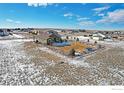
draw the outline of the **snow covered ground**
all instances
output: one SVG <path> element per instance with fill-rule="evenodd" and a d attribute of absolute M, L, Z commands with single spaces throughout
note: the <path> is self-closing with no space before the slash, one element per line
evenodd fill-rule
<path fill-rule="evenodd" d="M 8 39 L 20 39 L 25 38 L 21 35 L 13 34 L 12 35 L 6 36 L 0 36 L 0 40 L 2 40 L 5 39 L 3 40 Z"/>
<path fill-rule="evenodd" d="M 39 70 L 33 65 L 35 64 L 29 64 L 30 60 L 30 57 L 27 57 L 25 53 L 23 52 L 25 51 L 20 51 L 21 45 L 22 44 L 24 44 L 22 43 L 28 40 L 3 40 L 5 41 L 0 41 L 0 55 L 1 53 L 0 58 L 0 85 L 32 85 L 32 82 L 30 76 L 31 78 L 32 74 L 39 73 Z M 22 61 L 24 62 L 21 62 Z"/>
<path fill-rule="evenodd" d="M 32 39 L 27 39 L 21 38 L 21 35 L 17 36 L 16 34 L 14 39 L 9 40 L 10 37 L 5 40 L 0 39 L 0 85 L 124 85 L 124 77 L 123 62 L 124 50 L 122 49 L 121 48 L 124 48 L 124 43 L 123 41 L 117 42 L 113 42 L 105 43 L 107 42 L 102 42 L 100 43 L 107 44 L 113 46 L 112 48 L 117 47 L 121 49 L 114 50 L 114 49 L 109 52 L 106 52 L 95 54 L 89 60 L 85 58 L 75 57 L 77 58 L 69 58 L 66 56 L 60 54 L 48 48 L 44 47 L 38 47 L 39 50 L 35 49 L 31 49 L 31 54 L 27 53 L 24 47 L 24 43 L 32 41 Z M 63 59 L 64 63 L 62 64 L 49 62 L 45 60 L 41 60 L 42 56 L 40 58 L 36 56 L 32 56 L 34 52 L 38 53 L 42 52 L 46 52 L 59 57 Z M 35 60 L 37 64 L 39 62 L 37 66 L 34 61 Z M 120 58 L 115 58 L 115 57 L 119 57 Z M 114 61 L 116 62 L 114 64 L 113 60 Z M 110 55 L 113 54 L 112 56 Z"/>
<path fill-rule="evenodd" d="M 27 55 L 21 48 L 23 47 L 23 43 L 26 42 L 32 41 L 32 39 L 16 39 L 12 40 L 1 40 L 0 43 L 0 55 L 1 53 L 0 58 L 0 85 L 35 85 L 36 83 L 36 78 L 35 78 L 36 76 L 42 74 L 39 72 L 41 72 L 34 64 L 30 62 L 30 60 L 31 56 Z M 13 35 L 16 36 L 18 38 L 22 37 L 21 36 Z"/>
<path fill-rule="evenodd" d="M 9 40 L 7 37 L 7 40 L 0 40 L 0 85 L 49 85 L 55 83 L 59 80 L 58 77 L 54 76 L 50 76 L 46 74 L 43 72 L 47 66 L 51 65 L 51 63 L 44 60 L 45 67 L 44 65 L 38 66 L 37 66 L 31 61 L 32 57 L 31 55 L 25 53 L 24 49 L 23 51 L 24 45 L 24 43 L 27 42 L 32 41 L 32 39 L 15 39 Z"/>
<path fill-rule="evenodd" d="M 74 58 L 70 58 L 61 54 L 54 51 L 48 48 L 44 47 L 42 47 L 38 48 L 42 51 L 55 55 L 63 59 L 64 62 L 75 65 L 76 66 L 89 67 L 88 63 L 84 62 L 85 59 L 83 57 L 79 58 L 81 57 Z"/>
<path fill-rule="evenodd" d="M 53 51 L 45 47 L 40 48 L 41 51 L 44 51 L 57 56 L 63 58 L 63 61 L 68 63 L 69 65 L 73 65 L 78 68 L 82 67 L 89 70 L 91 72 L 88 74 L 88 78 L 85 78 L 85 80 L 89 79 L 89 82 L 86 83 L 89 85 L 93 85 L 91 84 L 96 85 L 124 85 L 124 74 L 123 65 L 120 69 L 119 67 L 121 63 L 122 65 L 123 64 L 122 61 L 124 61 L 124 43 L 123 41 L 119 41 L 117 42 L 98 42 L 103 44 L 107 45 L 105 46 L 109 45 L 112 47 L 110 48 L 110 47 L 106 50 L 103 52 L 102 50 L 103 54 L 103 55 L 101 55 L 101 59 L 97 59 L 97 55 L 95 53 L 91 56 L 95 57 L 91 60 L 87 60 L 86 58 L 79 57 L 73 58 L 69 58 Z M 111 55 L 111 52 L 114 50 L 116 52 Z M 113 48 L 111 49 L 113 50 L 109 50 L 109 49 Z M 104 54 L 105 53 L 107 52 L 107 54 Z M 104 56 L 105 56 L 107 57 L 104 58 Z M 91 79 L 92 82 L 90 82 Z M 84 83 L 83 81 L 82 85 Z M 118 60 L 113 60 L 116 59 Z M 113 63 L 116 62 L 117 62 L 117 63 Z M 120 64 L 118 64 L 119 63 L 120 61 Z M 114 48 L 116 49 L 113 49 Z M 123 51 L 120 51 L 121 50 Z M 103 59 L 102 57 L 103 56 Z M 97 60 L 94 60 L 95 59 Z M 109 63 L 106 63 L 107 62 Z"/>
<path fill-rule="evenodd" d="M 103 41 L 97 41 L 98 44 L 107 45 L 111 46 L 112 47 L 120 47 L 124 48 L 123 45 L 124 47 L 124 41 L 120 41 L 118 40 L 114 41 L 110 39 L 106 39 Z M 80 41 L 84 42 L 88 42 L 86 41 L 89 39 L 89 43 L 94 44 L 94 43 L 96 40 L 89 38 L 82 38 L 81 37 Z"/>
<path fill-rule="evenodd" d="M 110 41 L 112 42 L 104 41 L 99 41 L 99 43 L 104 45 L 108 45 L 112 47 L 119 47 L 124 48 L 124 41 Z"/>

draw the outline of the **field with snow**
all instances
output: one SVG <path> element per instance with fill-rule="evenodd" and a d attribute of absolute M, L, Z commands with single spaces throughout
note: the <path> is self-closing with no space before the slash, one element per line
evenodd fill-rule
<path fill-rule="evenodd" d="M 54 51 L 44 46 L 39 44 L 35 44 L 30 38 L 24 38 L 24 36 L 15 34 L 13 36 L 5 37 L 0 37 L 0 85 L 124 85 L 124 41 L 110 42 L 101 42 L 99 43 L 105 44 L 110 47 L 104 50 L 101 50 L 89 56 L 80 58 L 68 58 L 68 57 Z"/>

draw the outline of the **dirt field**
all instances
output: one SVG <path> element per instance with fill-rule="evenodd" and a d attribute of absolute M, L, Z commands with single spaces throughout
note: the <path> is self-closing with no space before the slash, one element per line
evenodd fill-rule
<path fill-rule="evenodd" d="M 124 42 L 116 42 L 119 44 L 111 43 L 112 47 L 105 50 L 98 51 L 98 52 L 91 55 L 85 58 L 69 58 L 41 45 L 42 44 L 36 44 L 32 42 L 32 39 L 27 39 L 19 38 L 15 38 L 10 40 L 0 40 L 0 85 L 124 85 L 124 56 Z"/>

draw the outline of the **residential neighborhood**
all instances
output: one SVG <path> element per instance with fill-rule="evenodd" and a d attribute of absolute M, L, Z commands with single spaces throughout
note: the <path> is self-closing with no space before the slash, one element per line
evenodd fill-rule
<path fill-rule="evenodd" d="M 61 3 L 63 4 L 55 3 L 42 4 L 36 3 L 0 3 L 0 65 L 0 85 L 3 86 L 70 86 L 68 85 L 75 86 L 123 86 L 124 84 L 124 8 L 123 4 L 103 3 L 104 4 L 94 3 L 89 3 L 85 4 L 79 3 Z"/>

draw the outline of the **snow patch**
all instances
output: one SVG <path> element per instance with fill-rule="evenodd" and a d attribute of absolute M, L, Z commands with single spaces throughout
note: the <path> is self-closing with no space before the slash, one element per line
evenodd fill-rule
<path fill-rule="evenodd" d="M 1 37 L 0 35 L 0 38 L 1 40 L 12 39 L 21 39 L 25 38 L 21 35 L 13 34 L 12 35 L 4 36 Z"/>
<path fill-rule="evenodd" d="M 19 38 L 25 38 L 23 36 L 15 34 L 13 34 L 14 37 Z"/>
<path fill-rule="evenodd" d="M 73 64 L 77 66 L 78 67 L 79 66 L 83 67 L 90 68 L 90 65 L 86 62 L 83 60 L 82 61 L 76 60 L 72 60 L 69 62 L 69 64 Z"/>

